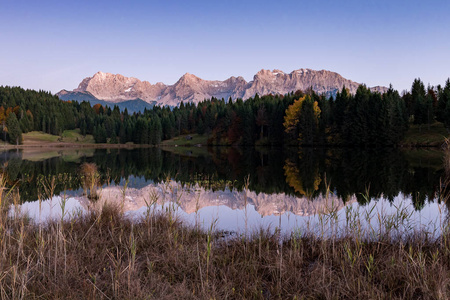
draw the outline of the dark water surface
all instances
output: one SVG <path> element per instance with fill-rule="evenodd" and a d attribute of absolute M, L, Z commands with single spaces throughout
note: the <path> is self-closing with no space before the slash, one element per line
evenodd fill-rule
<path fill-rule="evenodd" d="M 203 220 L 216 219 L 223 223 L 222 227 L 237 230 L 250 223 L 254 226 L 266 225 L 293 228 L 301 221 L 298 217 L 312 217 L 325 207 L 334 206 L 337 212 L 346 206 L 346 211 L 363 208 L 370 209 L 375 205 L 388 209 L 401 205 L 421 217 L 433 218 L 437 211 L 441 212 L 443 205 L 439 204 L 440 180 L 444 173 L 442 163 L 443 153 L 435 150 L 402 150 L 389 148 L 376 150 L 315 148 L 292 149 L 272 148 L 250 149 L 228 148 L 172 148 L 176 153 L 157 148 L 123 149 L 75 149 L 41 152 L 37 150 L 9 151 L 0 154 L 0 161 L 9 186 L 17 185 L 24 205 L 32 213 L 36 200 L 48 198 L 43 186 L 55 178 L 54 196 L 64 194 L 75 199 L 82 196 L 84 190 L 80 172 L 80 165 L 85 162 L 96 164 L 103 192 L 114 191 L 114 185 L 123 186 L 127 182 L 129 210 L 134 211 L 143 210 L 151 187 L 161 193 L 160 198 L 172 191 L 172 200 L 176 200 L 181 212 L 188 215 L 203 213 Z M 179 189 L 188 188 L 183 195 L 173 196 L 173 184 Z"/>

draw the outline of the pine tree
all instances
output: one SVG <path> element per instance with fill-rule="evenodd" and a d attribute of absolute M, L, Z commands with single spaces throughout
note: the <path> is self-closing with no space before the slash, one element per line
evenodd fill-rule
<path fill-rule="evenodd" d="M 161 122 L 159 117 L 155 115 L 152 119 L 150 125 L 150 129 L 149 133 L 150 133 L 149 139 L 149 143 L 153 144 L 151 145 L 156 145 L 160 144 L 162 135 L 162 127 Z"/>
<path fill-rule="evenodd" d="M 94 127 L 93 135 L 96 143 L 106 143 L 107 141 L 106 130 L 103 124 L 102 125 L 98 125 Z"/>
<path fill-rule="evenodd" d="M 267 126 L 268 124 L 266 109 L 263 103 L 258 109 L 256 119 L 256 123 L 260 128 L 260 139 L 262 140 L 264 136 L 264 126 Z"/>
<path fill-rule="evenodd" d="M 299 134 L 298 138 L 300 143 L 304 145 L 313 145 L 317 141 L 318 127 L 318 121 L 320 114 L 320 109 L 316 101 L 313 101 L 309 95 L 307 95 L 305 100 L 302 104 L 298 122 L 299 128 Z"/>
<path fill-rule="evenodd" d="M 199 135 L 203 135 L 205 132 L 205 127 L 201 117 L 200 116 L 197 127 L 197 132 Z"/>
<path fill-rule="evenodd" d="M 9 142 L 12 144 L 22 144 L 22 133 L 19 122 L 16 117 L 15 113 L 10 113 L 7 119 L 6 124 L 8 132 Z"/>
<path fill-rule="evenodd" d="M 450 78 L 447 80 L 444 88 L 439 90 L 438 96 L 439 96 L 436 114 L 437 120 L 444 123 L 444 124 L 448 129 L 450 126 L 450 116 L 448 112 L 448 109 L 450 109 Z"/>
<path fill-rule="evenodd" d="M 125 129 L 125 126 L 122 121 L 119 126 L 119 142 L 123 144 L 124 144 L 128 141 L 127 140 Z"/>
<path fill-rule="evenodd" d="M 427 108 L 428 110 L 427 104 L 425 88 L 423 82 L 419 79 L 415 79 L 413 83 L 411 91 L 412 103 L 414 107 L 414 124 L 422 124 L 427 123 L 428 117 L 427 112 Z"/>
<path fill-rule="evenodd" d="M 80 124 L 80 133 L 84 136 L 86 136 L 87 125 L 85 119 L 83 119 Z"/>

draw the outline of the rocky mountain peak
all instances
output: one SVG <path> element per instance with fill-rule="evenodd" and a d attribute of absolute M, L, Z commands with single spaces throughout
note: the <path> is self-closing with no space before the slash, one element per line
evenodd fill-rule
<path fill-rule="evenodd" d="M 197 83 L 204 80 L 194 75 L 189 73 L 185 73 L 179 80 L 177 83 L 179 82 L 180 83 Z"/>
<path fill-rule="evenodd" d="M 254 79 L 258 78 L 267 77 L 273 75 L 271 71 L 270 70 L 262 69 L 256 73 L 254 77 Z"/>
<path fill-rule="evenodd" d="M 113 75 L 110 73 L 105 73 L 101 71 L 97 71 L 99 72 L 95 73 L 93 77 L 97 77 L 104 78 L 108 75 Z"/>

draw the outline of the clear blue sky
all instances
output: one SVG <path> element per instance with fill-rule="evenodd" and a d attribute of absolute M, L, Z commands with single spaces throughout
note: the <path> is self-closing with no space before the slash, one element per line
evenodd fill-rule
<path fill-rule="evenodd" d="M 231 76 L 242 76 L 248 81 L 260 69 L 280 69 L 286 72 L 301 68 L 324 69 L 337 72 L 349 79 L 372 86 L 393 84 L 397 90 L 409 89 L 414 78 L 420 77 L 426 84 L 443 84 L 450 74 L 450 1 L 395 1 L 282 1 L 233 1 L 113 1 L 46 1 L 0 0 L 0 85 L 12 85 L 27 88 L 48 90 L 55 93 L 62 89 L 75 89 L 80 81 L 98 71 L 123 74 L 156 83 L 160 81 L 171 85 L 187 71 L 204 79 L 223 80 Z"/>

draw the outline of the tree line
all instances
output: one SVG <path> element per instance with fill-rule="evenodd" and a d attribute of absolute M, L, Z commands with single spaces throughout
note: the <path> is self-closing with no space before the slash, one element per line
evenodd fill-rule
<path fill-rule="evenodd" d="M 14 144 L 21 144 L 22 134 L 31 131 L 40 131 L 58 136 L 65 130 L 79 128 L 82 135 L 92 134 L 96 143 L 129 143 L 158 145 L 161 141 L 185 134 L 208 135 L 208 145 L 332 145 L 363 146 L 396 145 L 401 141 L 410 124 L 430 124 L 438 120 L 450 129 L 450 78 L 444 86 L 426 87 L 420 79 L 415 79 L 410 91 L 404 91 L 401 95 L 391 87 L 384 93 L 373 92 L 364 85 L 360 85 L 355 95 L 350 94 L 345 87 L 332 98 L 317 94 L 311 90 L 291 92 L 285 95 L 257 95 L 245 101 L 241 100 L 211 98 L 197 104 L 183 102 L 176 108 L 156 106 L 138 113 L 129 114 L 127 110 L 120 111 L 118 107 L 104 107 L 99 104 L 92 106 L 87 102 L 62 101 L 56 96 L 44 91 L 25 90 L 19 87 L 0 87 L 0 124 L 2 131 L 0 138 Z"/>

